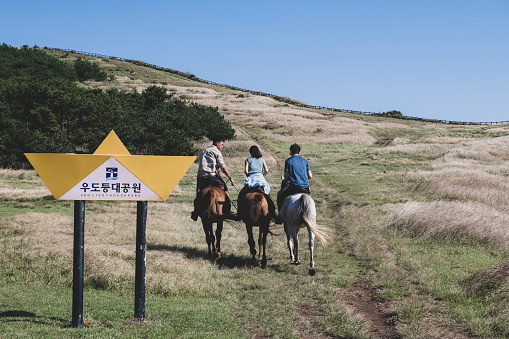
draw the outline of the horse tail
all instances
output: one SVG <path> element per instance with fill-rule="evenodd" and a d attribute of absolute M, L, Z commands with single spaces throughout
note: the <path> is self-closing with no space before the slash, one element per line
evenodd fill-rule
<path fill-rule="evenodd" d="M 303 219 L 304 223 L 315 235 L 317 239 L 321 242 L 324 247 L 327 247 L 327 239 L 329 238 L 328 229 L 324 226 L 316 224 L 316 209 L 313 200 L 309 194 L 302 194 L 300 201 Z"/>
<path fill-rule="evenodd" d="M 249 211 L 250 215 L 250 219 L 254 222 L 258 221 L 259 218 L 267 215 L 268 213 L 268 205 L 263 194 L 259 193 L 255 194 L 254 193 L 252 200 L 252 204 L 250 204 L 250 209 Z"/>

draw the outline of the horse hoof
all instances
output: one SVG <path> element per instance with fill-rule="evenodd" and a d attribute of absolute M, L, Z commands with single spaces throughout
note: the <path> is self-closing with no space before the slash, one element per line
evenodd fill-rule
<path fill-rule="evenodd" d="M 221 258 L 221 254 L 219 251 L 216 255 L 216 260 L 219 260 Z"/>
<path fill-rule="evenodd" d="M 314 276 L 316 273 L 316 272 L 315 268 L 310 268 L 309 270 L 309 274 L 310 276 Z"/>

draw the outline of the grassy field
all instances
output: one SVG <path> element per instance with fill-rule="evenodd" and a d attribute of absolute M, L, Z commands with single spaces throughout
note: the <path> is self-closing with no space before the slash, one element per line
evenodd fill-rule
<path fill-rule="evenodd" d="M 291 266 L 282 226 L 273 225 L 274 236 L 268 238 L 268 266 L 263 269 L 251 263 L 245 228 L 240 222 L 228 222 L 223 232 L 221 261 L 209 261 L 201 223 L 190 220 L 197 165 L 193 165 L 167 201 L 148 203 L 147 238 L 147 283 L 146 322 L 134 321 L 134 286 L 136 202 L 87 202 L 85 222 L 85 286 L 84 305 L 85 329 L 71 329 L 73 210 L 72 202 L 56 202 L 34 171 L 0 170 L 0 337 L 92 337 L 257 338 L 473 338 L 501 338 L 509 336 L 509 230 L 509 126 L 455 126 L 301 109 L 263 97 L 197 83 L 161 72 L 112 60 L 99 60 L 117 79 L 106 84 L 88 83 L 92 87 L 114 86 L 137 90 L 156 83 L 184 99 L 218 107 L 237 131 L 237 138 L 227 142 L 222 154 L 238 185 L 229 189 L 236 197 L 243 175 L 243 162 L 251 145 L 259 145 L 270 169 L 267 178 L 275 195 L 291 143 L 302 145 L 302 154 L 310 163 L 314 176 L 310 185 L 318 210 L 318 222 L 330 228 L 332 237 L 327 248 L 315 246 L 316 276 L 307 275 L 307 265 Z M 301 232 L 301 262 L 308 262 L 307 235 Z M 201 150 L 210 144 L 205 139 L 196 145 Z"/>

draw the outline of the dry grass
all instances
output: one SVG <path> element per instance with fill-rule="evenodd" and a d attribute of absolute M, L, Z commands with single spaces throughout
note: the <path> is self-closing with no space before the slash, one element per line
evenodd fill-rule
<path fill-rule="evenodd" d="M 509 288 L 509 262 L 503 261 L 498 264 L 488 268 L 488 269 L 474 273 L 469 278 L 464 281 L 467 293 L 473 297 L 484 297 L 493 294 L 507 293 L 507 288 Z"/>
<path fill-rule="evenodd" d="M 147 264 L 150 268 L 147 272 L 147 288 L 156 293 L 164 295 L 188 295 L 213 296 L 218 294 L 219 285 L 231 283 L 231 274 L 235 274 L 236 270 L 218 270 L 216 265 L 207 258 L 207 250 L 205 238 L 200 222 L 192 222 L 189 217 L 192 205 L 185 203 L 149 203 L 147 231 Z M 130 202 L 101 203 L 87 202 L 86 206 L 85 247 L 85 284 L 100 289 L 115 289 L 122 290 L 128 288 L 134 279 L 136 220 L 136 203 Z M 58 214 L 26 213 L 10 217 L 0 218 L 0 227 L 2 234 L 10 236 L 0 238 L 0 245 L 4 252 L 23 252 L 26 259 L 62 257 L 62 268 L 71 271 L 73 247 L 73 217 Z M 224 256 L 251 257 L 246 244 L 247 236 L 244 226 L 238 223 L 226 222 L 224 227 L 222 252 Z M 268 253 L 286 259 L 286 248 L 282 237 L 269 237 Z M 279 245 L 272 245 L 274 241 Z"/>
<path fill-rule="evenodd" d="M 456 199 L 464 201 L 476 201 L 484 203 L 501 210 L 507 210 L 509 199 L 509 180 L 505 177 L 488 173 L 481 170 L 473 170 L 458 168 L 451 168 L 434 172 L 430 175 L 424 175 L 423 178 L 427 177 L 428 183 L 420 187 L 421 191 L 432 196 L 439 197 L 446 199 Z"/>
<path fill-rule="evenodd" d="M 52 194 L 50 192 L 37 175 L 35 171 L 27 170 L 0 169 L 0 198 L 11 200 L 12 199 L 28 199 L 44 197 Z"/>
<path fill-rule="evenodd" d="M 405 204 L 388 218 L 388 225 L 407 231 L 413 235 L 428 238 L 444 239 L 454 241 L 471 241 L 489 244 L 506 252 L 509 251 L 509 230 L 507 226 L 509 222 L 509 214 L 484 204 L 472 202 L 455 202 L 439 201 L 430 203 L 410 202 Z"/>
<path fill-rule="evenodd" d="M 489 309 L 489 317 L 484 321 L 477 321 L 479 327 L 491 327 L 496 328 L 502 333 L 507 333 L 509 329 L 509 262 L 503 261 L 483 271 L 476 272 L 463 281 L 467 294 L 472 298 L 480 298 L 491 302 Z"/>
<path fill-rule="evenodd" d="M 424 192 L 426 195 L 444 199 L 456 199 L 464 201 L 477 201 L 491 206 L 502 211 L 507 211 L 509 200 L 509 166 L 507 166 L 507 159 L 509 155 L 509 137 L 501 137 L 496 139 L 486 139 L 465 141 L 460 145 L 455 145 L 444 153 L 441 157 L 429 164 L 430 170 L 411 172 L 407 176 L 422 183 L 418 188 L 420 192 Z M 435 148 L 445 152 L 447 145 L 442 145 Z"/>
<path fill-rule="evenodd" d="M 411 144 L 407 143 L 402 145 L 399 139 L 397 145 L 384 148 L 378 151 L 379 154 L 406 154 L 424 156 L 428 157 L 431 156 L 439 156 L 446 152 L 450 148 L 446 145 L 434 144 L 419 144 L 413 143 Z"/>

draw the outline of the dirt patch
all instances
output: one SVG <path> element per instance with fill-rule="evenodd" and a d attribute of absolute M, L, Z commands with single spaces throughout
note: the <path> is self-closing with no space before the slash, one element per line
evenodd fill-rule
<path fill-rule="evenodd" d="M 294 307 L 295 311 L 298 313 L 301 318 L 301 321 L 309 325 L 310 321 L 313 317 L 323 313 L 323 310 L 315 306 L 309 305 L 302 303 L 297 303 Z M 299 337 L 305 339 L 309 338 L 309 339 L 331 338 L 327 336 L 314 333 L 312 334 L 308 333 L 304 333 L 300 332 Z"/>
<path fill-rule="evenodd" d="M 381 301 L 374 299 L 377 289 L 365 287 L 363 283 L 354 283 L 340 293 L 340 300 L 348 307 L 352 307 L 355 311 L 363 317 L 367 324 L 369 335 L 374 338 L 393 339 L 401 337 L 396 328 L 391 322 L 391 320 L 396 318 L 397 314 L 391 310 L 391 301 Z"/>
<path fill-rule="evenodd" d="M 247 332 L 253 337 L 251 338 L 260 339 L 266 339 L 271 338 L 274 336 L 270 335 L 261 329 L 247 329 Z"/>

